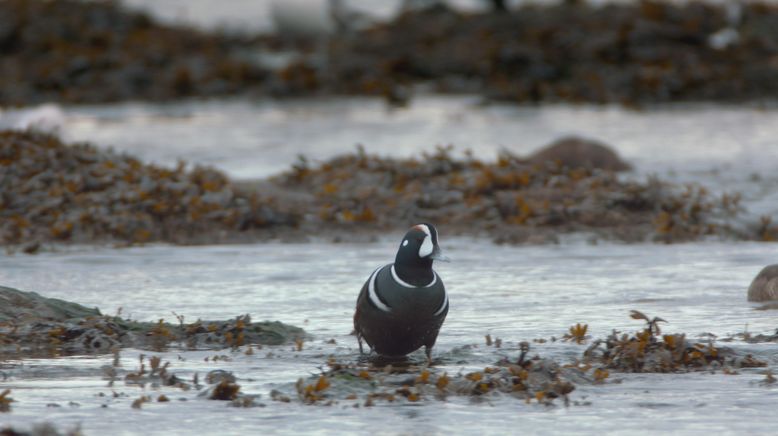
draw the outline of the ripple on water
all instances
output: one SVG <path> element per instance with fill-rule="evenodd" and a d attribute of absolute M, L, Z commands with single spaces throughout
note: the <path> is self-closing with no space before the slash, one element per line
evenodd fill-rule
<path fill-rule="evenodd" d="M 271 402 L 266 395 L 271 389 L 289 387 L 297 378 L 315 374 L 330 353 L 345 361 L 358 358 L 355 340 L 349 335 L 355 298 L 364 280 L 375 265 L 390 261 L 396 245 L 390 241 L 368 244 L 271 244 L 199 247 L 150 246 L 118 250 L 100 249 L 32 256 L 3 256 L 0 262 L 0 283 L 101 308 L 109 314 L 119 307 L 139 320 L 173 319 L 172 310 L 189 320 L 225 318 L 248 312 L 256 319 L 276 319 L 305 327 L 314 337 L 299 353 L 293 346 L 266 347 L 249 356 L 224 352 L 231 360 L 218 362 L 218 367 L 235 372 L 244 391 L 264 394 L 265 408 L 245 410 L 222 407 L 185 392 L 167 392 L 188 401 L 143 406 L 144 422 L 134 423 L 136 412 L 128 404 L 144 392 L 118 383 L 114 389 L 128 395 L 114 399 L 101 376 L 102 366 L 111 364 L 112 356 L 32 360 L 3 368 L 16 399 L 9 423 L 37 422 L 47 402 L 78 402 L 80 407 L 45 408 L 46 415 L 63 424 L 81 422 L 87 434 L 112 430 L 107 421 L 139 431 L 180 431 L 183 425 L 209 432 L 219 431 L 213 420 L 229 420 L 235 431 L 265 426 L 299 432 L 307 428 L 363 430 L 381 422 L 400 432 L 456 432 L 461 419 L 478 419 L 487 434 L 503 431 L 505 420 L 514 420 L 518 409 L 526 432 L 542 432 L 550 422 L 561 431 L 620 431 L 654 429 L 659 415 L 666 430 L 687 430 L 716 423 L 730 429 L 768 430 L 771 418 L 742 425 L 742 416 L 774 415 L 768 410 L 778 391 L 758 385 L 761 370 L 742 370 L 739 376 L 716 374 L 661 375 L 649 374 L 617 374 L 622 383 L 602 386 L 580 386 L 572 398 L 592 405 L 548 410 L 502 399 L 476 405 L 460 398 L 444 403 L 426 402 L 423 407 L 379 406 L 375 410 L 308 407 Z M 518 341 L 562 336 L 575 322 L 588 323 L 592 337 L 604 337 L 614 328 L 631 333 L 641 325 L 627 316 L 632 308 L 668 320 L 663 331 L 724 336 L 737 332 L 770 333 L 775 329 L 775 313 L 755 310 L 745 299 L 747 284 L 763 265 L 774 260 L 774 247 L 762 243 L 699 243 L 675 245 L 573 245 L 519 247 L 497 246 L 475 239 L 455 239 L 442 241 L 454 262 L 435 266 L 449 289 L 451 308 L 434 353 L 442 357 L 440 369 L 453 374 L 490 365 L 501 356 L 517 356 Z M 214 368 L 214 363 L 203 360 L 217 353 L 200 351 L 160 353 L 185 378 Z M 559 341 L 532 344 L 534 352 L 566 361 L 580 354 L 584 347 Z M 771 347 L 733 342 L 725 346 L 740 347 L 778 365 L 778 359 Z M 127 372 L 137 366 L 138 350 L 122 351 L 122 368 Z M 485 334 L 504 340 L 501 349 L 484 346 Z M 562 422 L 550 418 L 562 414 Z"/>

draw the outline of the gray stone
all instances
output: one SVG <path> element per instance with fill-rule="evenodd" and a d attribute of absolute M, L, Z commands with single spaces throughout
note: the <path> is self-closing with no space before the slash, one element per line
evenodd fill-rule
<path fill-rule="evenodd" d="M 575 137 L 566 137 L 552 143 L 529 157 L 529 162 L 537 164 L 543 164 L 550 161 L 572 169 L 577 168 L 600 169 L 614 171 L 623 171 L 631 169 L 630 165 L 623 161 L 611 147 L 597 141 Z"/>
<path fill-rule="evenodd" d="M 0 286 L 0 321 L 18 321 L 31 318 L 42 320 L 64 322 L 70 320 L 102 315 L 97 308 L 88 308 L 79 304 L 57 299 L 44 297 L 34 292 L 26 292 Z"/>
<path fill-rule="evenodd" d="M 748 301 L 758 302 L 771 301 L 778 301 L 778 264 L 775 264 L 764 267 L 754 279 L 748 289 Z"/>

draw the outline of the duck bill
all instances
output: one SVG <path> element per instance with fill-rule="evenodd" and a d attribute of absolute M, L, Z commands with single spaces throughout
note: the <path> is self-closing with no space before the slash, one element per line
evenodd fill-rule
<path fill-rule="evenodd" d="M 431 259 L 444 262 L 450 262 L 450 258 L 442 254 L 442 251 L 439 246 L 436 245 L 433 250 L 433 252 L 430 256 Z"/>

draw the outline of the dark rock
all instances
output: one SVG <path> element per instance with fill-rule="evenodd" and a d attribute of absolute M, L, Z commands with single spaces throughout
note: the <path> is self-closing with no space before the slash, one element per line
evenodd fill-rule
<path fill-rule="evenodd" d="M 205 379 L 206 383 L 211 384 L 217 384 L 226 381 L 230 383 L 235 383 L 237 379 L 232 372 L 221 370 L 212 370 L 207 373 Z"/>
<path fill-rule="evenodd" d="M 247 315 L 226 321 L 197 322 L 190 324 L 171 325 L 163 322 L 139 322 L 101 315 L 98 309 L 89 309 L 75 303 L 43 297 L 33 292 L 26 292 L 0 286 L 0 352 L 30 355 L 57 353 L 74 354 L 103 354 L 110 353 L 121 347 L 130 347 L 160 351 L 167 348 L 189 346 L 201 349 L 221 349 L 253 344 L 266 345 L 279 345 L 307 337 L 303 329 L 274 321 L 253 323 Z"/>
<path fill-rule="evenodd" d="M 579 168 L 598 169 L 613 171 L 625 171 L 631 169 L 630 165 L 623 161 L 613 149 L 601 142 L 577 137 L 566 137 L 556 141 L 531 155 L 529 161 L 536 164 L 555 163 L 571 169 Z"/>
<path fill-rule="evenodd" d="M 48 321 L 65 322 L 90 317 L 102 316 L 97 308 L 91 309 L 78 304 L 58 299 L 44 297 L 34 292 L 25 292 L 10 288 L 0 286 L 0 322 L 19 321 L 30 319 L 41 321 Z"/>
<path fill-rule="evenodd" d="M 750 285 L 748 291 L 748 301 L 756 302 L 773 301 L 778 301 L 778 264 L 765 266 L 754 279 Z"/>

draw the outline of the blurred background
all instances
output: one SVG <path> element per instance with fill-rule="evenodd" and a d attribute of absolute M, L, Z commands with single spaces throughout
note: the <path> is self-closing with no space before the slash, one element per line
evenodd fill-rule
<path fill-rule="evenodd" d="M 492 162 L 502 151 L 524 158 L 559 139 L 574 136 L 603 143 L 629 163 L 632 169 L 619 177 L 643 181 L 654 175 L 675 183 L 699 182 L 716 195 L 739 192 L 751 218 L 773 216 L 778 208 L 777 179 L 773 169 L 778 161 L 778 8 L 773 1 L 641 1 L 349 0 L 234 0 L 227 2 L 168 0 L 81 1 L 4 0 L 0 4 L 0 128 L 34 128 L 53 132 L 66 142 L 88 141 L 101 150 L 124 151 L 146 163 L 174 166 L 180 161 L 214 167 L 231 179 L 251 182 L 292 170 L 302 161 L 313 166 L 356 150 L 396 159 L 415 158 L 449 145 L 457 159 L 466 155 Z"/>

